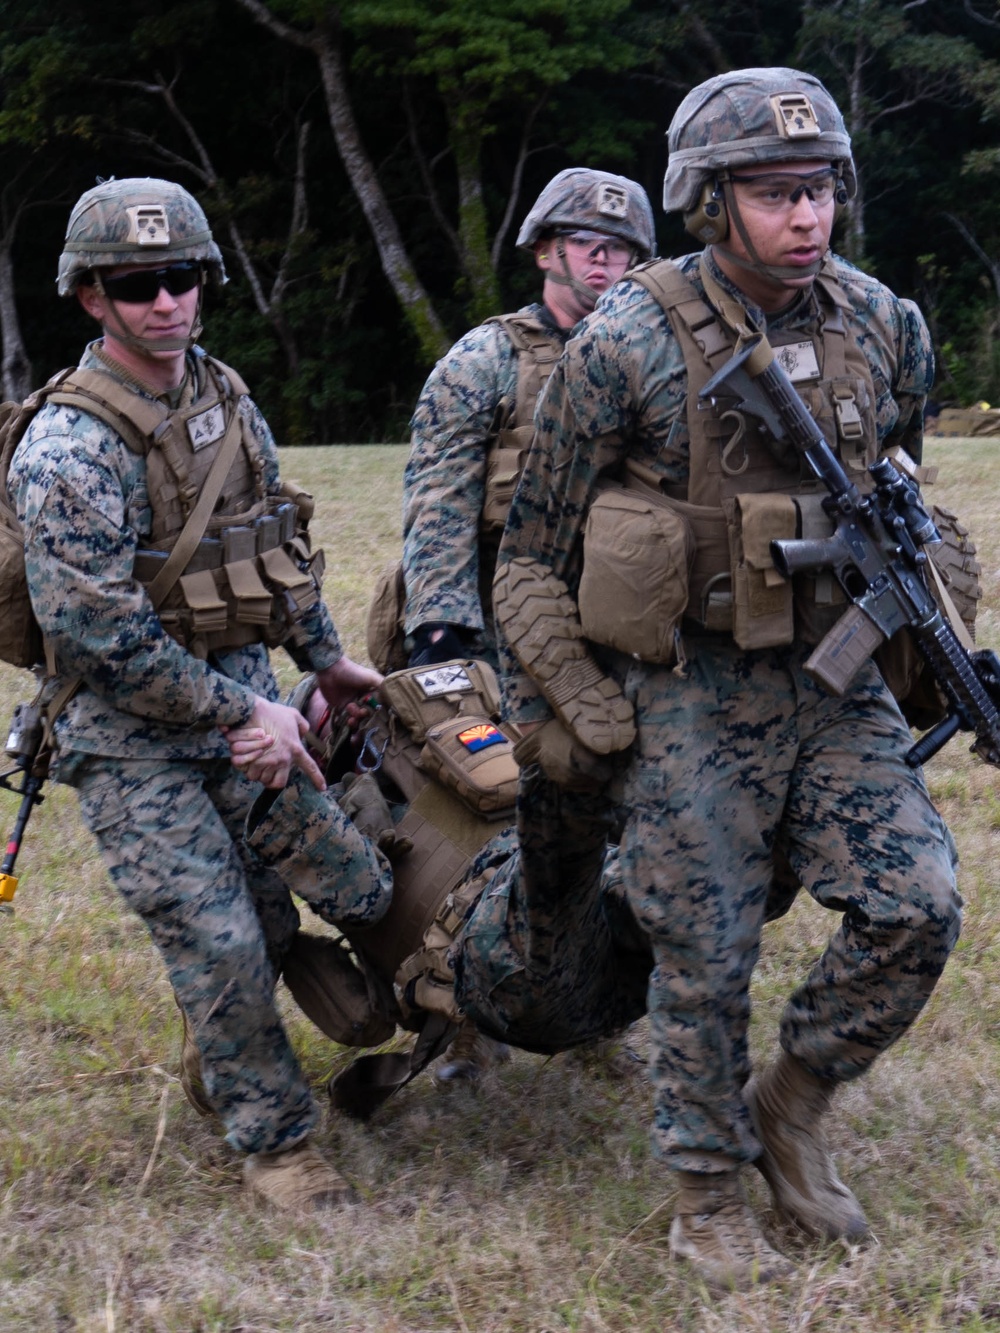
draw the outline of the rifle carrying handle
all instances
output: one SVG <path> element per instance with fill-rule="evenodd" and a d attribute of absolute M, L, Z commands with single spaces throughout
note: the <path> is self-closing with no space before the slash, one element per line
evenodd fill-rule
<path fill-rule="evenodd" d="M 805 664 L 804 671 L 836 698 L 842 696 L 859 670 L 885 639 L 885 635 L 857 605 L 852 603 L 815 649 Z"/>

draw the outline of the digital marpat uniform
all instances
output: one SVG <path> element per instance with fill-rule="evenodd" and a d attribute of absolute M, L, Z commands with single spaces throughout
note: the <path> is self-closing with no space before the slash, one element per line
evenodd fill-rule
<path fill-rule="evenodd" d="M 493 617 L 487 615 L 499 529 L 491 542 L 484 541 L 483 512 L 486 499 L 488 443 L 496 433 L 502 403 L 513 413 L 517 401 L 519 358 L 530 353 L 516 349 L 502 322 L 490 320 L 465 334 L 436 365 L 421 393 L 411 423 L 411 450 L 404 473 L 403 570 L 406 591 L 405 630 L 410 635 L 424 623 L 443 622 L 464 627 L 478 636 L 477 655 L 497 666 Z M 558 328 L 545 306 L 535 302 L 516 313 L 539 328 L 534 341 L 547 345 L 546 374 L 564 346 L 568 331 Z"/>
<path fill-rule="evenodd" d="M 842 699 L 831 698 L 802 671 L 810 648 L 798 639 L 787 647 L 743 650 L 726 634 L 684 626 L 689 676 L 610 650 L 594 650 L 634 706 L 638 737 L 627 758 L 622 868 L 632 909 L 652 940 L 656 963 L 648 993 L 655 1054 L 655 1150 L 675 1169 L 705 1174 L 754 1159 L 760 1152 L 741 1093 L 750 1073 L 746 1042 L 750 975 L 756 962 L 774 849 L 785 851 L 799 879 L 817 901 L 844 913 L 842 925 L 784 1010 L 781 1045 L 819 1078 L 840 1082 L 856 1076 L 905 1031 L 924 1005 L 958 936 L 953 843 L 919 776 L 904 764 L 910 733 L 874 665 L 868 663 Z M 640 282 L 625 280 L 603 297 L 596 312 L 570 341 L 538 404 L 536 437 L 508 523 L 498 566 L 526 556 L 577 590 L 584 522 L 599 478 L 619 475 L 625 458 L 639 460 L 680 497 L 689 485 L 686 363 L 663 305 Z M 901 439 L 918 449 L 920 410 L 933 371 L 929 339 L 918 313 L 874 280 L 838 260 L 835 272 L 852 305 L 848 321 L 871 370 L 879 448 Z M 819 314 L 814 288 L 768 319 L 710 263 L 710 274 L 769 336 L 812 331 Z M 534 682 L 505 651 L 505 699 L 515 722 L 548 718 L 552 711 Z M 703 297 L 696 255 L 680 264 Z"/>
<path fill-rule="evenodd" d="M 247 1153 L 274 1152 L 303 1140 L 315 1120 L 315 1106 L 274 1006 L 276 968 L 299 923 L 288 889 L 242 844 L 245 816 L 261 789 L 233 767 L 220 727 L 244 725 L 253 713 L 254 695 L 279 698 L 266 647 L 258 643 L 221 651 L 208 662 L 195 657 L 166 633 L 142 585 L 132 576 L 137 547 L 152 529 L 145 456 L 132 450 L 111 426 L 75 406 L 47 404 L 32 421 L 11 466 L 9 489 L 25 533 L 26 567 L 37 619 L 54 648 L 61 678 L 80 676 L 85 683 L 57 720 L 57 779 L 77 788 L 85 821 L 97 840 L 115 885 L 146 924 L 165 961 L 172 985 L 198 1033 L 206 1095 L 221 1116 L 231 1145 Z M 331 812 L 342 822 L 345 853 L 342 878 L 315 907 L 327 918 L 377 916 L 390 890 L 388 872 L 332 801 Z M 320 671 L 342 657 L 335 627 L 320 600 L 302 615 L 298 665 Z M 244 395 L 238 405 L 263 460 L 265 490 L 276 495 L 279 482 L 275 441 L 254 403 Z M 90 345 L 80 366 L 108 374 L 141 398 L 152 396 Z M 189 382 L 203 375 L 200 351 L 188 352 Z"/>

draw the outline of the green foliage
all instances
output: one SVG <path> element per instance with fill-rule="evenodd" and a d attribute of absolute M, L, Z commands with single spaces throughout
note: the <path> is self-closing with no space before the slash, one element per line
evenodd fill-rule
<path fill-rule="evenodd" d="M 758 64 L 799 64 L 826 79 L 852 126 L 863 188 L 864 228 L 837 241 L 877 276 L 926 303 L 943 370 L 939 393 L 952 399 L 1000 398 L 996 352 L 997 303 L 989 266 L 1000 264 L 1000 28 L 976 21 L 962 1 L 834 0 L 791 9 L 780 0 L 321 0 L 270 0 L 268 8 L 282 23 L 341 42 L 359 136 L 402 234 L 407 264 L 428 295 L 407 324 L 381 266 L 379 247 L 334 145 L 315 56 L 258 24 L 235 0 L 0 0 L 0 221 L 5 227 L 24 204 L 13 249 L 22 332 L 39 377 L 74 359 L 88 327 L 52 294 L 56 254 L 70 204 L 99 175 L 172 175 L 202 197 L 233 280 L 209 311 L 207 344 L 242 368 L 282 439 L 399 438 L 428 367 L 419 347 L 430 344 L 435 317 L 455 336 L 484 316 L 535 298 L 538 274 L 511 244 L 520 220 L 544 183 L 563 166 L 589 164 L 633 176 L 645 186 L 658 212 L 666 124 L 687 89 L 720 70 Z M 291 238 L 298 129 L 311 122 L 304 167 L 306 215 Z M 239 260 L 237 233 L 268 301 L 280 276 L 276 309 L 262 311 Z M 675 219 L 657 217 L 662 249 L 669 254 L 691 248 Z M 211 164 L 214 183 L 181 121 L 171 115 L 162 91 L 168 88 Z"/>

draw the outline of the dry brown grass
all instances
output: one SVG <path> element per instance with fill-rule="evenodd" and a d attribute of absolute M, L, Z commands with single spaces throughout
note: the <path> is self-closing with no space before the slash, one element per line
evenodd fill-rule
<path fill-rule="evenodd" d="M 807 1245 L 791 1234 L 777 1237 L 801 1262 L 800 1280 L 778 1289 L 713 1299 L 666 1257 L 670 1183 L 646 1151 L 651 1101 L 641 1077 L 619 1082 L 596 1077 L 573 1062 L 520 1055 L 477 1090 L 441 1095 L 426 1078 L 407 1089 L 366 1128 L 329 1116 L 321 1138 L 363 1197 L 360 1206 L 324 1220 L 290 1224 L 245 1202 L 236 1158 L 186 1104 L 174 1075 L 180 1029 L 165 977 L 140 924 L 121 910 L 77 818 L 72 793 L 54 787 L 31 827 L 21 862 L 17 917 L 0 925 L 0 1090 L 4 1112 L 0 1153 L 0 1329 L 126 1333 L 299 1330 L 490 1333 L 608 1333 L 668 1329 L 701 1333 L 1000 1330 L 1000 1040 L 1000 805 L 996 777 L 955 742 L 931 766 L 928 779 L 959 841 L 968 910 L 963 938 L 927 1010 L 910 1035 L 839 1099 L 832 1134 L 841 1165 L 873 1221 L 878 1242 L 860 1251 Z M 351 654 L 363 656 L 363 611 L 375 572 L 397 551 L 401 447 L 379 446 L 290 452 L 284 470 L 317 490 L 329 563 L 327 590 Z M 986 590 L 980 642 L 1000 643 L 1000 534 L 993 523 L 1000 450 L 988 442 L 937 441 L 930 450 L 948 477 L 933 493 L 961 513 L 980 541 Z M 760 1057 L 772 1050 L 780 1007 L 831 928 L 830 917 L 806 902 L 768 932 L 755 986 L 754 1047 Z M 347 1057 L 288 1009 L 289 1025 L 316 1089 Z M 0 716 L 28 689 L 26 674 L 1 671 Z M 764 1189 L 751 1180 L 752 1197 L 770 1225 Z M 0 816 L 9 828 L 16 802 L 4 796 Z"/>

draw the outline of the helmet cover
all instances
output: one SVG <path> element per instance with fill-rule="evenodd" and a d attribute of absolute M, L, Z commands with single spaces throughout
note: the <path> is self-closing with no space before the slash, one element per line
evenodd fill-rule
<path fill-rule="evenodd" d="M 668 127 L 668 163 L 664 182 L 663 205 L 666 212 L 687 212 L 695 207 L 707 179 L 735 168 L 797 160 L 828 160 L 838 164 L 849 199 L 855 194 L 857 183 L 850 141 L 842 116 L 830 93 L 816 77 L 784 66 L 738 70 L 716 76 L 695 87 L 683 100 Z"/>
<path fill-rule="evenodd" d="M 70 296 L 90 270 L 145 263 L 163 268 L 173 262 L 201 261 L 220 285 L 226 281 L 224 263 L 202 207 L 188 191 L 175 182 L 152 178 L 109 179 L 82 194 L 71 213 L 59 262 L 57 279 L 59 296 Z"/>
<path fill-rule="evenodd" d="M 557 174 L 543 189 L 522 224 L 516 243 L 518 247 L 530 249 L 539 238 L 562 229 L 589 229 L 624 240 L 635 249 L 640 259 L 645 260 L 651 256 L 655 247 L 654 219 L 648 197 L 638 182 L 611 173 L 585 168 L 568 168 Z"/>

